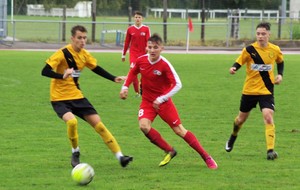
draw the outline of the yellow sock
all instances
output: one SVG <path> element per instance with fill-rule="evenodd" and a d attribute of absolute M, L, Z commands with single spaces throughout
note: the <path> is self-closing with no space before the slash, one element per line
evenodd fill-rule
<path fill-rule="evenodd" d="M 71 143 L 72 147 L 73 149 L 74 147 L 74 149 L 78 147 L 78 138 L 77 123 L 77 119 L 75 118 L 72 119 L 67 121 L 66 123 L 67 125 L 68 137 Z"/>
<path fill-rule="evenodd" d="M 275 143 L 275 125 L 273 124 L 267 124 L 266 126 L 265 124 L 266 131 L 265 129 L 266 142 L 267 146 L 267 150 L 274 149 Z"/>
<path fill-rule="evenodd" d="M 233 130 L 232 134 L 233 136 L 237 136 L 240 129 L 241 129 L 242 125 L 236 125 L 236 122 L 237 118 L 235 118 L 233 126 Z"/>
<path fill-rule="evenodd" d="M 95 126 L 94 127 L 95 131 L 99 134 L 104 142 L 113 153 L 116 153 L 121 151 L 120 147 L 118 143 L 114 137 L 110 132 L 105 126 L 102 122 L 100 122 Z"/>

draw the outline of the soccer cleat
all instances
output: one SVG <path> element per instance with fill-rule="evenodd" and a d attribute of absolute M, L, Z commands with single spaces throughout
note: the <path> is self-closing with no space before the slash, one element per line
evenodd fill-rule
<path fill-rule="evenodd" d="M 130 162 L 133 160 L 133 157 L 127 156 L 122 156 L 120 159 L 120 163 L 122 167 L 126 167 L 129 163 Z"/>
<path fill-rule="evenodd" d="M 218 165 L 217 164 L 211 156 L 207 157 L 209 158 L 206 158 L 205 162 L 206 164 L 209 169 L 213 169 L 213 170 L 218 168 Z"/>
<path fill-rule="evenodd" d="M 138 98 L 142 96 L 137 92 L 136 91 L 135 98 Z"/>
<path fill-rule="evenodd" d="M 235 140 L 236 140 L 237 136 L 235 136 L 231 135 L 229 139 L 226 143 L 225 149 L 227 152 L 231 152 L 233 148 Z"/>
<path fill-rule="evenodd" d="M 171 160 L 173 158 L 177 155 L 177 153 L 175 149 L 173 149 L 173 150 L 167 153 L 164 158 L 160 163 L 159 165 L 160 167 L 163 166 L 167 165 Z"/>
<path fill-rule="evenodd" d="M 273 160 L 277 158 L 278 156 L 277 152 L 273 151 L 275 150 L 270 149 L 269 151 L 268 149 L 267 156 L 267 160 Z"/>
<path fill-rule="evenodd" d="M 75 167 L 76 165 L 80 164 L 80 158 L 79 160 L 80 154 L 80 152 L 74 152 L 73 154 L 72 152 L 71 163 L 72 167 Z"/>

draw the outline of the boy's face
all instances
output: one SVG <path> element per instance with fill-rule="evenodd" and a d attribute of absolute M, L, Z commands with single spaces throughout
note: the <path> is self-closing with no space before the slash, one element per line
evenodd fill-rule
<path fill-rule="evenodd" d="M 143 18 L 141 15 L 135 14 L 134 16 L 135 24 L 136 26 L 140 26 L 142 24 Z"/>
<path fill-rule="evenodd" d="M 256 36 L 257 42 L 258 42 L 260 46 L 264 47 L 268 44 L 270 35 L 270 31 L 266 30 L 266 28 L 257 28 L 256 31 Z"/>
<path fill-rule="evenodd" d="M 87 33 L 79 31 L 80 30 L 77 30 L 74 36 L 71 37 L 72 42 L 72 46 L 74 50 L 78 52 L 86 45 L 87 37 Z"/>
<path fill-rule="evenodd" d="M 163 49 L 163 44 L 162 46 L 161 42 L 156 42 L 148 41 L 147 44 L 147 49 L 149 56 L 151 62 L 154 62 L 158 60 L 160 56 L 161 52 Z"/>

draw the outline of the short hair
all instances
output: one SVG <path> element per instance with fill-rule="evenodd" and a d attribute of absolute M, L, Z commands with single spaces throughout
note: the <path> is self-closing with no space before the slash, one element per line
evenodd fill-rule
<path fill-rule="evenodd" d="M 148 41 L 153 42 L 160 43 L 158 44 L 162 43 L 162 39 L 159 34 L 155 33 L 148 39 Z"/>
<path fill-rule="evenodd" d="M 138 15 L 143 16 L 143 13 L 140 11 L 136 11 L 135 10 L 134 15 Z"/>
<path fill-rule="evenodd" d="M 87 30 L 84 26 L 80 25 L 75 25 L 77 26 L 72 27 L 71 32 L 72 36 L 75 36 L 76 32 L 77 31 L 84 32 L 82 33 L 87 33 Z"/>
<path fill-rule="evenodd" d="M 264 28 L 268 31 L 270 31 L 271 27 L 271 24 L 268 22 L 262 22 L 258 24 L 256 28 L 256 29 L 259 28 Z"/>

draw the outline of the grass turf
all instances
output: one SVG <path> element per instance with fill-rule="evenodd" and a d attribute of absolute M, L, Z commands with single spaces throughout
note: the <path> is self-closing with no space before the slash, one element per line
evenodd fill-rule
<path fill-rule="evenodd" d="M 178 155 L 167 167 L 159 168 L 158 164 L 164 156 L 163 152 L 148 141 L 138 129 L 137 116 L 137 111 L 140 99 L 135 98 L 132 87 L 127 101 L 119 100 L 118 96 L 121 85 L 116 84 L 99 77 L 87 69 L 83 73 L 80 81 L 82 89 L 85 95 L 94 105 L 98 111 L 103 121 L 119 142 L 124 153 L 134 156 L 134 161 L 126 168 L 122 168 L 95 132 L 84 122 L 79 119 L 79 141 L 82 155 L 81 160 L 92 165 L 96 174 L 94 180 L 84 189 L 300 189 L 298 177 L 300 173 L 299 164 L 299 114 L 298 110 L 300 101 L 297 97 L 299 93 L 298 85 L 299 55 L 285 55 L 286 64 L 283 83 L 275 88 L 276 107 L 275 120 L 277 133 L 276 148 L 279 154 L 279 159 L 272 161 L 266 161 L 266 150 L 263 121 L 259 109 L 255 109 L 241 131 L 239 137 L 236 142 L 234 150 L 230 153 L 225 152 L 224 147 L 232 129 L 232 122 L 238 111 L 240 95 L 244 78 L 244 67 L 234 76 L 228 74 L 228 70 L 237 55 L 220 55 L 164 54 L 171 62 L 177 71 L 183 83 L 183 89 L 172 98 L 176 104 L 184 126 L 195 133 L 204 147 L 215 159 L 218 163 L 219 169 L 215 171 L 209 170 L 197 154 L 180 138 L 175 135 L 167 125 L 157 118 L 153 125 L 178 151 Z M 71 179 L 70 150 L 65 124 L 56 116 L 49 102 L 49 79 L 40 75 L 45 59 L 53 53 L 51 52 L 7 51 L 0 51 L 0 92 L 1 110 L 0 167 L 1 175 L 0 190 L 35 189 L 79 189 Z M 118 75 L 126 75 L 129 64 L 120 62 L 120 53 L 92 53 L 99 60 L 99 64 L 112 73 Z"/>

